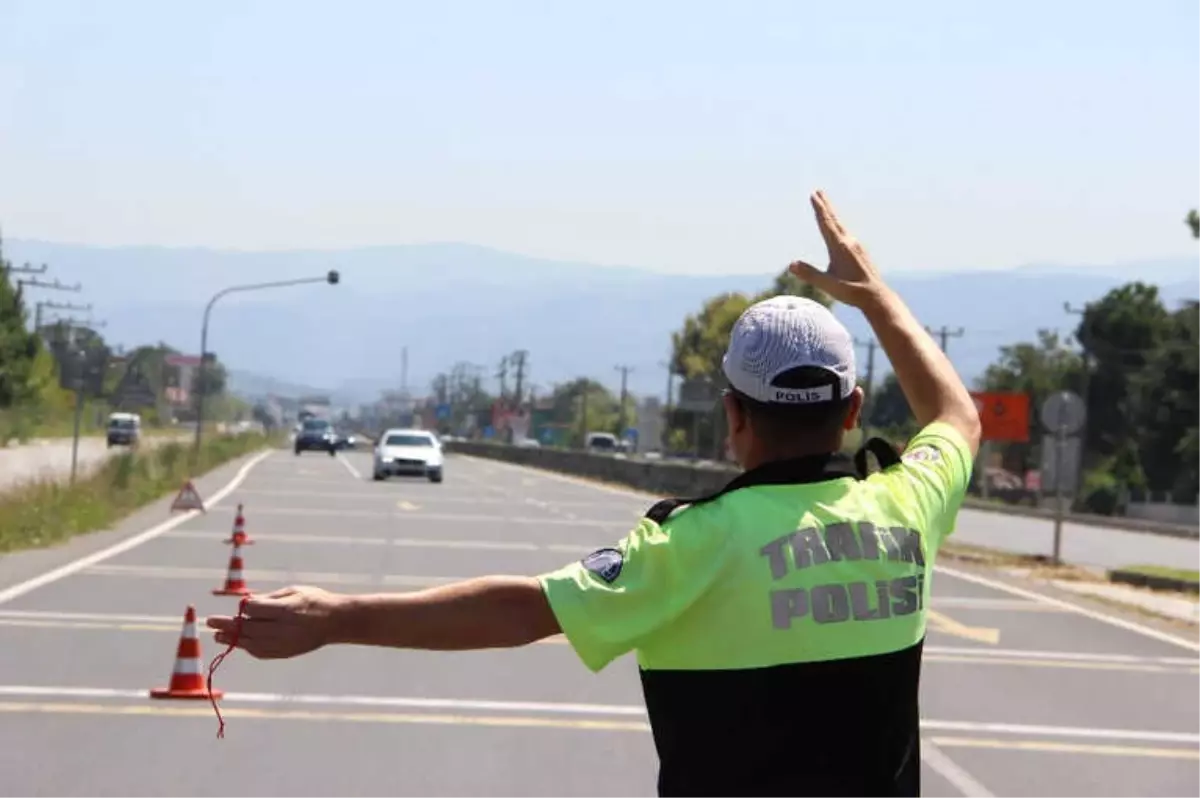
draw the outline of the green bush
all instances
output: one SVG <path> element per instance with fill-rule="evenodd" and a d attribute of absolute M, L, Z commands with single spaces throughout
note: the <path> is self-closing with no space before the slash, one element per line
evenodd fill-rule
<path fill-rule="evenodd" d="M 179 489 L 187 479 L 204 473 L 219 465 L 268 445 L 270 439 L 258 433 L 208 438 L 202 445 L 193 468 L 189 444 L 174 442 L 116 455 L 93 473 L 71 484 L 50 480 L 44 480 L 23 485 L 0 495 L 0 552 L 53 545 L 76 535 L 105 528 L 139 508 Z"/>
<path fill-rule="evenodd" d="M 1081 502 L 1083 511 L 1103 515 L 1114 515 L 1118 509 L 1120 498 L 1120 483 L 1114 475 L 1106 469 L 1100 468 L 1088 472 L 1085 477 L 1081 493 Z"/>

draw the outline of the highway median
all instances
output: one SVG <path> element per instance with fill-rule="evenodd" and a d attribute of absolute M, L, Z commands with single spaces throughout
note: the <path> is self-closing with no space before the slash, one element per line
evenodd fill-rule
<path fill-rule="evenodd" d="M 720 490 L 737 472 L 728 465 L 643 460 L 548 447 L 524 447 L 477 441 L 453 441 L 446 444 L 446 451 L 528 466 L 620 485 L 662 496 L 700 496 Z M 1075 513 L 1067 513 L 1066 521 L 1131 532 L 1194 540 L 1200 538 L 1200 530 L 1193 526 L 1120 517 Z M 1054 513 L 1044 509 L 1011 505 L 968 497 L 963 507 L 996 514 L 1051 519 Z"/>
<path fill-rule="evenodd" d="M 273 444 L 273 439 L 258 433 L 213 436 L 203 442 L 193 461 L 191 445 L 184 442 L 172 442 L 115 455 L 73 483 L 49 478 L 22 484 L 0 494 L 0 553 L 55 545 L 77 535 L 102 530 L 138 509 L 179 489 L 188 479 L 200 476 L 225 463 Z"/>

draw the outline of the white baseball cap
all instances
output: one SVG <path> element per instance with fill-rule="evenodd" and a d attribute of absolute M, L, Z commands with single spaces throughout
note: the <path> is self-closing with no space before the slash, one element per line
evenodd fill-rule
<path fill-rule="evenodd" d="M 768 404 L 807 405 L 845 399 L 855 388 L 856 376 L 853 339 L 849 332 L 826 307 L 810 299 L 792 295 L 779 295 L 754 304 L 744 312 L 733 327 L 728 347 L 723 359 L 723 371 L 731 386 L 738 392 L 754 400 Z M 779 379 L 790 371 L 802 375 L 799 381 L 791 375 L 786 379 Z"/>

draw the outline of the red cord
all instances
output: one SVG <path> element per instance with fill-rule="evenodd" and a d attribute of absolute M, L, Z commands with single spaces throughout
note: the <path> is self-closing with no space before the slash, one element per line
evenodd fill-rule
<path fill-rule="evenodd" d="M 235 626 L 231 640 L 226 650 L 218 654 L 211 662 L 208 670 L 207 685 L 210 701 L 216 714 L 219 724 L 217 736 L 221 740 L 224 736 L 225 723 L 221 714 L 215 695 L 212 690 L 213 675 L 216 669 L 229 654 L 236 648 L 244 619 L 244 609 L 249 597 L 245 596 L 239 601 L 238 613 L 235 619 Z"/>

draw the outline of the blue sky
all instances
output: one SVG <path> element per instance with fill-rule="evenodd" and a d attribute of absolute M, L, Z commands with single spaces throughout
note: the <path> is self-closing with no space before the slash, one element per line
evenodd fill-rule
<path fill-rule="evenodd" d="M 885 269 L 1004 268 L 1030 262 L 1098 263 L 1195 253 L 1181 218 L 1196 203 L 1200 173 L 1200 6 L 1195 0 L 854 3 L 221 2 L 202 4 L 0 0 L 0 224 L 6 236 L 98 244 L 200 245 L 252 249 L 318 248 L 454 240 L 551 257 L 640 266 L 678 273 L 763 272 L 821 252 L 805 199 L 811 188 L 824 186 Z"/>

